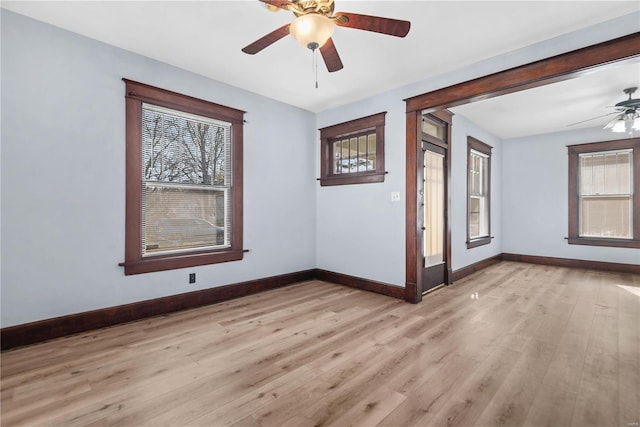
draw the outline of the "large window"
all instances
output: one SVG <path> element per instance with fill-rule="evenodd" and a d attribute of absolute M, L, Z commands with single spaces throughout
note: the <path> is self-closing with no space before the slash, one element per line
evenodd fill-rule
<path fill-rule="evenodd" d="M 374 115 L 320 129 L 321 135 L 321 176 L 320 181 L 322 186 L 378 182 L 384 182 L 384 136 L 385 112 Z"/>
<path fill-rule="evenodd" d="M 230 108 L 131 81 L 126 80 L 127 136 L 127 208 L 125 242 L 125 274 L 134 274 L 222 262 L 242 259 L 242 134 L 243 112 Z"/>
<path fill-rule="evenodd" d="M 638 219 L 638 209 L 640 198 L 635 190 L 640 186 L 640 180 L 638 176 L 638 169 L 640 162 L 640 138 L 569 146 L 569 244 L 579 244 L 624 247 L 640 247 L 640 225 Z"/>
<path fill-rule="evenodd" d="M 472 137 L 467 137 L 467 248 L 471 248 L 487 244 L 491 242 L 490 229 L 490 176 L 491 154 L 492 147 Z"/>

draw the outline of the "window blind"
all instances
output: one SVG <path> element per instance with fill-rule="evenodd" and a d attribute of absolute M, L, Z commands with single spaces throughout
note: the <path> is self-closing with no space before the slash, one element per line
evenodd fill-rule
<path fill-rule="evenodd" d="M 179 252 L 203 248 L 229 247 L 231 239 L 231 135 L 232 129 L 230 123 L 143 103 L 142 114 L 142 210 L 141 214 L 142 256 Z"/>

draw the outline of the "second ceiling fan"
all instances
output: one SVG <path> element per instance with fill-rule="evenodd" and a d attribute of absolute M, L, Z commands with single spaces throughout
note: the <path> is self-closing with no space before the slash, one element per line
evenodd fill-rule
<path fill-rule="evenodd" d="M 324 0 L 308 1 L 294 0 L 290 1 L 280 0 L 260 0 L 272 10 L 282 9 L 291 11 L 296 17 L 294 21 L 279 28 L 255 41 L 241 50 L 248 54 L 256 54 L 277 41 L 290 34 L 302 45 L 314 51 L 319 49 L 329 72 L 336 72 L 344 67 L 331 37 L 335 26 L 358 29 L 400 37 L 404 37 L 408 34 L 411 23 L 407 21 L 345 12 L 334 12 L 334 0 Z"/>

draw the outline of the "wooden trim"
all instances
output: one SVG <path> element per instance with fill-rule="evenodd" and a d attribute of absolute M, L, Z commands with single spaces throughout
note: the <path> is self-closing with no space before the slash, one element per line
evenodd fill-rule
<path fill-rule="evenodd" d="M 494 256 L 477 262 L 454 271 L 453 274 L 453 282 L 458 281 L 474 273 L 486 268 L 503 260 L 503 255 L 499 254 Z"/>
<path fill-rule="evenodd" d="M 177 311 L 191 309 L 290 285 L 301 282 L 317 279 L 376 293 L 399 299 L 405 299 L 405 289 L 397 286 L 375 281 L 319 269 L 311 269 L 302 271 L 185 293 L 69 315 L 4 328 L 0 329 L 1 350 L 6 350 L 17 347 L 41 342 L 70 335 L 138 320 L 154 316 L 164 315 Z"/>
<path fill-rule="evenodd" d="M 316 269 L 316 279 L 326 281 L 358 289 L 381 294 L 387 296 L 399 299 L 405 299 L 405 289 L 401 287 L 388 284 L 367 279 L 329 271 L 320 269 Z"/>
<path fill-rule="evenodd" d="M 419 293 L 417 286 L 420 282 L 416 276 L 417 268 L 415 257 L 417 250 L 416 232 L 418 227 L 416 212 L 417 190 L 416 176 L 417 168 L 416 151 L 420 145 L 419 116 L 424 112 L 430 112 L 518 91 L 572 78 L 598 67 L 612 66 L 623 61 L 628 61 L 640 55 L 640 32 L 524 65 L 406 99 L 406 228 L 406 300 L 412 302 L 420 301 L 421 295 L 415 296 L 409 293 Z"/>
<path fill-rule="evenodd" d="M 126 98 L 133 99 L 158 105 L 189 112 L 219 120 L 242 123 L 245 111 L 240 110 L 197 98 L 127 79 L 123 78 L 127 89 Z"/>
<path fill-rule="evenodd" d="M 640 148 L 640 137 L 636 137 L 632 138 L 628 138 L 615 140 L 569 145 L 567 147 L 569 153 L 582 153 L 606 151 L 621 150 L 633 148 Z"/>
<path fill-rule="evenodd" d="M 424 192 L 424 185 L 423 178 L 419 172 L 423 170 L 423 143 L 433 144 L 443 150 L 446 162 L 445 167 L 445 234 L 444 239 L 445 249 L 445 284 L 451 284 L 453 275 L 452 268 L 451 222 L 449 216 L 451 209 L 451 192 L 452 154 L 451 149 L 452 119 L 453 113 L 445 110 L 428 113 L 428 120 L 435 122 L 441 122 L 444 126 L 444 139 L 440 140 L 428 134 L 427 140 L 423 139 L 422 122 L 423 116 L 421 112 L 411 112 L 407 113 L 406 135 L 407 139 L 406 164 L 406 191 L 407 195 L 406 206 L 406 293 L 405 298 L 408 302 L 417 303 L 422 300 L 423 262 L 422 250 L 423 244 L 423 219 L 418 217 L 418 207 L 421 203 L 419 192 Z"/>
<path fill-rule="evenodd" d="M 466 176 L 467 180 L 466 226 L 467 238 L 466 243 L 467 249 L 471 249 L 477 247 L 489 244 L 491 243 L 491 166 L 492 149 L 493 147 L 471 136 L 467 136 L 467 162 L 466 166 L 467 172 Z M 486 180 L 487 194 L 486 193 L 488 223 L 487 226 L 487 236 L 482 236 L 477 238 L 471 239 L 470 234 L 469 211 L 469 202 L 470 198 L 469 179 L 471 156 L 472 149 L 487 156 Z"/>
<path fill-rule="evenodd" d="M 138 274 L 173 269 L 241 260 L 243 256 L 243 172 L 243 111 L 129 80 L 123 79 L 126 85 L 125 91 L 126 107 L 126 198 L 125 239 L 125 260 L 118 264 L 124 267 L 125 275 Z M 200 115 L 231 123 L 231 137 L 232 185 L 230 193 L 232 207 L 231 230 L 231 243 L 229 248 L 209 250 L 205 252 L 196 250 L 178 255 L 163 255 L 143 257 L 141 248 L 142 176 L 141 140 L 142 136 L 142 102 L 149 102 L 159 106 L 172 108 L 178 111 Z"/>
<path fill-rule="evenodd" d="M 507 253 L 503 253 L 501 258 L 505 261 L 511 261 L 552 266 L 598 270 L 623 273 L 640 274 L 640 265 L 616 263 L 607 262 L 572 259 L 538 256 L 515 254 Z"/>
<path fill-rule="evenodd" d="M 592 246 L 614 247 L 629 248 L 640 248 L 640 240 L 632 239 L 612 239 L 606 238 L 584 237 L 569 237 L 567 240 L 569 244 Z M 635 206 L 640 206 L 640 205 L 636 204 Z"/>
<path fill-rule="evenodd" d="M 173 269 L 193 267 L 203 265 L 235 261 L 243 259 L 244 251 L 242 250 L 237 251 L 231 250 L 221 250 L 217 252 L 213 251 L 196 253 L 192 252 L 184 255 L 153 256 L 138 260 L 128 261 L 118 264 L 125 268 L 125 275 L 139 274 L 156 271 L 164 271 Z"/>
<path fill-rule="evenodd" d="M 580 245 L 633 248 L 640 248 L 640 208 L 636 208 L 640 205 L 640 183 L 640 138 L 629 138 L 625 139 L 572 145 L 568 146 L 568 243 Z M 633 217 L 631 218 L 633 239 L 618 239 L 583 237 L 579 236 L 579 217 L 580 213 L 579 202 L 579 154 L 584 153 L 619 150 L 628 149 L 633 150 L 633 163 L 632 167 L 633 179 L 632 185 L 635 190 L 633 195 L 632 206 Z"/>
<path fill-rule="evenodd" d="M 447 123 L 446 130 L 446 142 L 448 146 L 446 153 L 446 167 L 445 204 L 444 221 L 445 219 L 446 235 L 445 249 L 446 261 L 445 259 L 446 272 L 445 283 L 449 284 L 453 283 L 452 259 L 452 241 L 451 237 L 452 231 L 450 213 L 452 200 L 451 196 L 452 192 L 451 186 L 452 178 L 452 157 L 453 149 L 452 144 L 453 122 L 453 113 L 447 110 L 431 112 L 431 114 L 443 120 Z"/>
<path fill-rule="evenodd" d="M 320 178 L 321 186 L 346 185 L 354 184 L 373 183 L 383 182 L 386 174 L 384 171 L 371 173 L 367 172 L 341 175 L 332 175 L 328 177 Z"/>
<path fill-rule="evenodd" d="M 510 69 L 406 99 L 406 112 L 423 110 L 447 108 L 497 96 L 573 78 L 592 70 L 597 67 L 627 60 L 640 55 L 640 32 L 629 35 L 559 55 Z"/>
<path fill-rule="evenodd" d="M 385 145 L 385 122 L 386 112 L 381 112 L 373 115 L 330 126 L 320 129 L 321 147 L 321 157 L 320 182 L 321 186 L 327 186 L 372 183 L 384 182 L 386 172 L 385 169 L 385 157 L 384 153 Z M 332 143 L 336 140 L 349 137 L 373 133 L 375 130 L 376 138 L 376 165 L 375 170 L 350 174 L 337 174 L 333 173 L 333 154 Z"/>
<path fill-rule="evenodd" d="M 317 275 L 315 269 L 280 275 L 191 292 L 90 311 L 3 328 L 0 331 L 1 349 L 4 350 L 45 341 L 74 334 L 134 321 L 154 316 L 163 315 L 177 311 L 195 308 L 261 292 L 301 282 L 315 279 Z"/>
<path fill-rule="evenodd" d="M 385 122 L 385 117 L 387 112 L 383 112 L 337 124 L 329 126 L 319 129 L 321 133 L 321 139 L 332 139 L 341 136 L 348 136 L 355 133 L 360 133 L 366 130 L 372 130 L 379 126 L 384 126 Z"/>
<path fill-rule="evenodd" d="M 406 112 L 406 166 L 405 170 L 406 178 L 406 211 L 405 234 L 406 238 L 405 269 L 406 280 L 405 285 L 405 300 L 414 304 L 421 300 L 421 285 L 422 277 L 419 259 L 420 252 L 418 247 L 421 231 L 418 224 L 417 209 L 419 202 L 418 190 L 419 186 L 417 173 L 419 166 L 418 162 L 422 130 L 421 125 L 421 115 L 419 111 Z"/>

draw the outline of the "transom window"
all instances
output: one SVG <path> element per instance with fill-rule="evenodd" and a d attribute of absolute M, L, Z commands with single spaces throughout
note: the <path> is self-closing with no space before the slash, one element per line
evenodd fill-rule
<path fill-rule="evenodd" d="M 238 260 L 243 259 L 242 238 L 242 138 L 243 115 L 242 111 L 124 79 L 126 86 L 126 124 L 127 188 L 125 244 L 125 260 L 122 264 L 127 275 Z"/>
<path fill-rule="evenodd" d="M 385 112 L 320 129 L 321 135 L 321 176 L 320 181 L 322 186 L 380 182 L 384 182 L 384 136 Z"/>
<path fill-rule="evenodd" d="M 637 169 L 640 162 L 640 137 L 624 140 L 569 146 L 569 243 L 607 246 L 640 247 L 640 228 L 638 217 L 638 208 L 640 201 L 636 190 L 640 184 Z"/>

